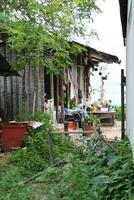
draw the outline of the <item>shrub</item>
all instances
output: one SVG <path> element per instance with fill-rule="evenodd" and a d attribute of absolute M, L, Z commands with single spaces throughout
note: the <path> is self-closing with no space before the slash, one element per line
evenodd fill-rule
<path fill-rule="evenodd" d="M 115 106 L 115 119 L 119 121 L 121 121 L 121 106 Z"/>

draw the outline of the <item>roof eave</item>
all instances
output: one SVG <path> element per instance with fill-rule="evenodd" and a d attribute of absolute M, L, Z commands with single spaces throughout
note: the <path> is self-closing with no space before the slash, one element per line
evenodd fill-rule
<path fill-rule="evenodd" d="M 112 63 L 120 64 L 121 62 L 117 56 L 102 52 L 97 50 L 93 48 L 89 48 L 91 49 L 88 48 L 90 54 L 90 57 L 99 61 L 99 62 L 103 62 L 109 64 L 114 64 Z"/>
<path fill-rule="evenodd" d="M 126 43 L 127 26 L 127 14 L 128 0 L 119 0 L 120 11 L 120 15 L 122 27 L 122 31 L 124 43 L 124 47 Z"/>

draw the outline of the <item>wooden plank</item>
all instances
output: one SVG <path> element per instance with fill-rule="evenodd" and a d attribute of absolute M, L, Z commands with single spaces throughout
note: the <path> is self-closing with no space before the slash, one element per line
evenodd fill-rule
<path fill-rule="evenodd" d="M 60 82 L 61 88 L 60 86 L 61 94 L 61 123 L 64 123 L 64 95 L 63 84 L 63 80 L 62 78 Z"/>
<path fill-rule="evenodd" d="M 20 72 L 19 73 L 21 77 L 17 77 L 18 91 L 16 95 L 18 95 L 17 99 L 18 97 L 18 108 L 19 106 L 18 111 L 18 117 L 19 117 L 23 114 L 24 110 L 23 112 L 24 108 L 23 103 L 23 79 L 24 71 L 23 70 Z"/>
<path fill-rule="evenodd" d="M 16 114 L 18 117 L 19 113 L 19 95 L 20 97 L 19 90 L 19 81 L 17 76 L 16 79 Z"/>
<path fill-rule="evenodd" d="M 4 99 L 4 110 L 5 118 L 8 119 L 8 115 L 7 104 L 7 79 L 8 78 L 4 77 L 4 95 L 3 93 Z"/>
<path fill-rule="evenodd" d="M 12 114 L 11 101 L 11 77 L 7 77 L 7 113 L 8 111 L 7 116 L 8 121 L 12 120 Z"/>
<path fill-rule="evenodd" d="M 56 76 L 56 119 L 58 123 L 59 121 L 59 113 L 58 109 L 59 107 L 59 76 Z"/>
<path fill-rule="evenodd" d="M 79 134 L 83 133 L 87 134 L 85 133 L 93 133 L 93 131 L 81 131 L 77 130 L 79 131 L 76 130 L 74 131 L 53 131 L 50 133 L 55 134 L 72 134 L 79 133 Z"/>
<path fill-rule="evenodd" d="M 7 113 L 6 112 L 7 119 L 8 121 L 12 120 L 12 113 L 11 98 L 11 77 L 7 77 L 6 79 L 7 85 L 6 83 L 7 90 L 6 88 L 7 92 L 7 105 L 6 103 Z M 11 63 L 11 59 L 12 59 L 10 48 L 9 50 L 8 46 L 6 46 L 6 60 L 10 63 Z"/>
<path fill-rule="evenodd" d="M 13 105 L 14 107 L 13 100 L 13 80 L 11 76 L 10 79 L 10 87 L 11 95 L 10 104 L 11 108 L 10 106 L 11 114 L 11 115 L 12 121 L 14 117 L 12 116 L 14 116 L 13 111 Z"/>
<path fill-rule="evenodd" d="M 16 77 L 12 77 L 12 85 L 13 97 L 12 95 L 13 99 L 13 118 L 15 121 L 16 117 L 16 112 L 17 114 L 16 110 L 17 112 L 16 101 Z"/>
<path fill-rule="evenodd" d="M 34 114 L 36 110 L 35 111 L 35 107 L 36 105 L 35 106 L 36 102 L 36 83 L 35 85 L 36 81 L 35 76 L 36 70 L 34 66 L 33 69 L 33 84 L 34 88 L 33 101 L 33 112 L 32 113 Z"/>
<path fill-rule="evenodd" d="M 51 99 L 55 100 L 54 99 L 54 76 L 52 72 L 50 75 L 50 79 L 51 93 Z"/>
<path fill-rule="evenodd" d="M 24 76 L 25 80 L 24 81 L 24 86 L 25 90 L 24 88 L 25 98 L 25 104 L 24 102 L 25 106 L 25 114 L 28 115 L 29 113 L 29 100 L 30 102 L 29 97 L 29 91 L 30 93 L 29 88 L 29 65 L 26 65 L 25 68 L 24 74 L 25 72 Z"/>
<path fill-rule="evenodd" d="M 44 78 L 44 69 L 42 66 L 40 69 L 40 89 L 41 103 L 41 108 L 40 109 L 43 113 L 44 109 L 44 103 L 45 99 L 44 94 L 45 85 L 43 84 L 45 83 Z"/>
<path fill-rule="evenodd" d="M 26 113 L 25 108 L 26 110 L 25 103 L 26 96 L 25 85 L 25 67 L 23 71 L 22 84 L 22 105 L 23 111 L 23 115 L 27 114 Z"/>
<path fill-rule="evenodd" d="M 48 149 L 50 162 L 50 166 L 53 165 L 54 161 L 53 152 L 52 141 L 51 134 L 49 130 L 47 130 L 47 135 L 48 145 Z"/>
<path fill-rule="evenodd" d="M 32 66 L 31 65 L 30 63 L 29 66 L 29 111 L 31 115 L 33 113 L 33 109 L 34 95 L 34 73 L 33 75 L 34 71 L 34 70 Z"/>

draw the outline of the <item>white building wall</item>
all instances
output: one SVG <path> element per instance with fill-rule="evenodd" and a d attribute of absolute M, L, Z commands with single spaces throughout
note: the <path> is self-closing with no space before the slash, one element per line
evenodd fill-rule
<path fill-rule="evenodd" d="M 128 16 L 127 33 L 126 47 L 127 53 L 127 68 L 126 72 L 127 90 L 127 111 L 126 115 L 127 121 L 127 130 L 126 130 L 128 137 L 129 135 L 130 141 L 131 142 L 133 149 L 133 153 L 134 151 L 134 0 L 128 0 Z"/>

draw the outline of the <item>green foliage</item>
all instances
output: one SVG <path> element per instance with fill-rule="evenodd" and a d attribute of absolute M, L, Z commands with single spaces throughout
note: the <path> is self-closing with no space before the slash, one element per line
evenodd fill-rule
<path fill-rule="evenodd" d="M 115 119 L 119 121 L 121 121 L 121 106 L 115 106 Z"/>
<path fill-rule="evenodd" d="M 100 123 L 99 117 L 98 119 L 95 115 L 91 114 L 89 115 L 87 115 L 84 120 L 86 122 L 84 123 L 89 123 L 93 124 L 93 122 L 96 122 L 97 124 Z"/>
<path fill-rule="evenodd" d="M 14 200 L 23 199 L 25 200 L 30 199 L 69 200 L 75 200 L 79 199 L 86 200 L 130 200 L 134 199 L 134 166 L 133 164 L 131 148 L 127 138 L 121 141 L 116 141 L 110 144 L 114 147 L 112 149 L 104 143 L 101 136 L 97 134 L 90 140 L 84 155 L 80 148 L 75 146 L 66 138 L 60 135 L 53 135 L 52 138 L 53 149 L 55 162 L 63 159 L 67 161 L 67 164 L 63 164 L 56 167 L 49 167 L 49 158 L 46 134 L 46 128 L 48 129 L 47 122 L 43 127 L 32 131 L 27 140 L 27 146 L 24 148 L 11 153 L 8 164 L 4 166 L 0 164 L 0 194 L 1 192 L 0 200 Z M 26 178 L 35 174 L 43 170 L 41 175 L 26 184 L 21 184 Z M 43 119 L 44 123 L 48 118 L 38 114 L 34 119 Z M 51 122 L 49 127 L 51 130 Z"/>
<path fill-rule="evenodd" d="M 69 1 L 62 0 L 54 1 L 56 0 L 39 1 L 35 0 L 31 0 L 21 1 L 23 0 L 14 1 L 8 0 L 4 1 L 2 0 L 0 10 L 0 21 L 1 33 L 5 33 L 9 35 L 7 42 L 16 55 L 16 61 L 17 62 L 13 63 L 14 68 L 19 69 L 23 68 L 26 63 L 31 63 L 35 66 L 45 66 L 49 72 L 53 72 L 57 74 L 64 68 L 70 65 L 71 61 L 69 55 L 70 48 L 72 49 L 72 53 L 76 55 L 78 53 L 84 50 L 84 48 L 76 44 L 69 43 L 68 41 L 72 40 L 72 37 L 83 35 L 84 37 L 85 23 L 83 23 L 84 18 L 89 22 L 93 21 L 92 16 L 92 12 L 100 12 L 100 10 L 96 4 L 97 0 L 85 0 L 81 1 L 77 0 L 67 0 Z M 91 33 L 88 35 L 92 35 Z"/>
<path fill-rule="evenodd" d="M 99 136 L 96 136 L 89 145 L 89 152 L 85 160 L 82 162 L 79 160 L 73 162 L 61 168 L 48 170 L 45 174 L 37 179 L 47 185 L 45 193 L 47 194 L 48 199 L 54 199 L 59 200 L 57 199 L 72 200 L 79 199 L 88 200 L 86 199 L 93 200 L 118 200 L 122 199 L 126 200 L 130 200 L 134 199 L 134 168 L 132 160 L 131 150 L 129 145 L 128 140 L 126 140 L 113 144 L 114 148 L 117 150 L 118 154 L 117 154 L 109 147 L 104 144 Z"/>
<path fill-rule="evenodd" d="M 31 199 L 35 200 L 35 198 L 33 194 L 33 188 L 31 186 L 25 187 L 21 187 L 17 184 L 24 179 L 24 178 L 21 173 L 20 168 L 13 165 L 8 165 L 10 166 L 6 166 L 3 170 L 1 170 L 0 189 L 0 200 L 28 200 L 26 199 L 33 200 Z"/>
<path fill-rule="evenodd" d="M 45 126 L 49 125 L 48 126 L 48 128 L 51 128 L 52 127 L 52 123 L 50 119 L 50 114 L 41 112 L 38 112 L 33 115 L 28 115 L 22 114 L 17 116 L 17 120 L 22 121 L 37 121 L 45 123 Z"/>
<path fill-rule="evenodd" d="M 38 194 L 32 185 L 22 186 L 20 184 L 24 179 L 37 173 L 43 170 L 49 166 L 50 158 L 49 159 L 48 143 L 46 131 L 48 130 L 53 130 L 52 124 L 48 115 L 44 114 L 39 114 L 39 113 L 34 116 L 29 116 L 24 118 L 30 120 L 36 120 L 44 122 L 44 125 L 39 128 L 35 129 L 31 129 L 28 137 L 26 140 L 26 147 L 12 152 L 9 157 L 8 165 L 3 167 L 0 163 L 0 173 L 1 177 L 0 184 L 0 191 L 1 193 L 0 200 L 12 200 L 25 199 L 23 200 L 31 199 L 39 199 Z M 69 141 L 69 139 L 64 136 L 54 134 L 50 137 L 52 137 L 52 143 L 54 160 L 55 162 L 59 160 L 65 159 L 67 161 L 75 160 L 80 159 L 84 159 L 84 155 L 81 149 L 74 146 L 74 144 Z M 37 194 L 37 198 L 36 197 Z"/>
<path fill-rule="evenodd" d="M 29 130 L 29 135 L 27 139 L 26 140 L 26 147 L 12 153 L 11 156 L 10 162 L 13 164 L 20 166 L 21 169 L 22 167 L 22 172 L 28 173 L 25 175 L 27 175 L 38 172 L 42 170 L 49 165 L 49 157 L 48 144 L 47 131 L 53 131 L 54 129 L 49 115 L 45 113 L 38 113 L 33 116 L 29 116 L 25 117 L 25 119 L 32 120 L 36 120 L 44 123 L 43 124 L 42 126 L 36 129 L 33 129 Z M 63 136 L 56 134 L 51 134 L 53 155 L 55 160 L 60 160 L 65 158 L 67 154 L 71 153 L 76 156 L 80 156 L 80 150 L 76 148 L 73 144 L 73 143 L 69 142 L 69 139 L 64 136 Z M 81 155 L 82 157 L 82 152 Z"/>

